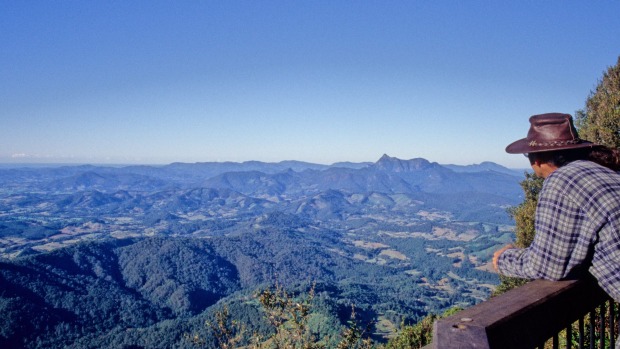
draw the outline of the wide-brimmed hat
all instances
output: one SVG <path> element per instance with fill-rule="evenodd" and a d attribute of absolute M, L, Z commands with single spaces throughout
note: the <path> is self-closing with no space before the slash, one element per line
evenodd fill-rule
<path fill-rule="evenodd" d="M 523 153 L 530 153 L 551 151 L 572 149 L 590 147 L 595 145 L 588 141 L 580 139 L 573 123 L 571 115 L 558 113 L 547 113 L 549 114 L 532 115 L 529 120 L 531 125 L 526 138 L 515 141 L 506 147 L 506 152 L 514 154 Z"/>

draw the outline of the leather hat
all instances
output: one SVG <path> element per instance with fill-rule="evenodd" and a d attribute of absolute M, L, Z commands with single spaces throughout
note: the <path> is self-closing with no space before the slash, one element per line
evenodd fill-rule
<path fill-rule="evenodd" d="M 590 147 L 594 145 L 593 143 L 580 139 L 573 123 L 571 115 L 558 113 L 547 113 L 549 114 L 532 115 L 529 120 L 531 125 L 526 138 L 515 141 L 506 147 L 506 152 L 514 154 L 523 153 L 530 153 L 551 151 L 572 149 Z"/>

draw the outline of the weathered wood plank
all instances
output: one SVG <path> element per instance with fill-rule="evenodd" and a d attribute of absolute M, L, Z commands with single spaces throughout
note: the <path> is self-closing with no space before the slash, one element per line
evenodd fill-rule
<path fill-rule="evenodd" d="M 586 313 L 610 298 L 590 279 L 552 282 L 544 280 L 534 281 L 446 318 L 436 321 L 434 325 L 433 348 L 437 349 L 468 348 L 504 349 L 519 348 L 532 348 L 568 326 Z"/>

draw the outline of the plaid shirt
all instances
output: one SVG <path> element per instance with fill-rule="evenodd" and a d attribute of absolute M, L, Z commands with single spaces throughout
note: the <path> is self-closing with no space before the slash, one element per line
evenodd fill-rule
<path fill-rule="evenodd" d="M 535 219 L 535 237 L 530 247 L 523 249 L 509 249 L 500 255 L 497 263 L 500 273 L 509 276 L 535 279 L 536 278 L 555 280 L 578 277 L 585 268 L 597 279 L 600 286 L 616 301 L 620 301 L 620 175 L 611 170 L 588 161 L 575 161 L 556 170 L 545 179 L 539 198 Z"/>

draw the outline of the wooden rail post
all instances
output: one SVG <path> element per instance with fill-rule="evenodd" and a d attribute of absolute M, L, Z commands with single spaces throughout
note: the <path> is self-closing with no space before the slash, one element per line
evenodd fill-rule
<path fill-rule="evenodd" d="M 552 281 L 536 280 L 448 317 L 435 321 L 432 349 L 464 349 L 468 348 L 499 349 L 516 349 L 533 348 L 550 338 L 610 298 L 605 294 L 591 278 L 580 280 Z"/>

